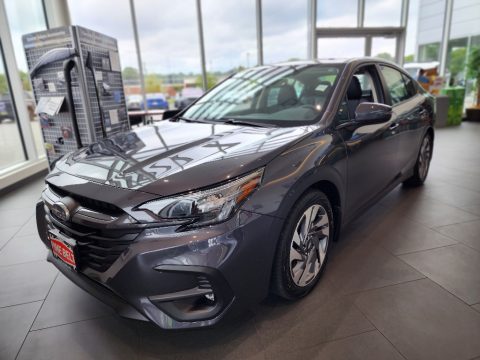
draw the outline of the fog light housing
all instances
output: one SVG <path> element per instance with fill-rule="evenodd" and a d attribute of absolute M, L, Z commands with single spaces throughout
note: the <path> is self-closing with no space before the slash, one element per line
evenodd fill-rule
<path fill-rule="evenodd" d="M 195 277 L 195 283 L 198 285 L 188 289 L 178 291 L 171 293 L 149 296 L 149 300 L 164 313 L 176 320 L 181 322 L 190 321 L 188 322 L 209 320 L 214 318 L 220 314 L 234 299 L 233 293 L 225 280 L 218 270 L 212 268 L 197 266 L 169 265 L 161 265 L 154 268 L 156 271 L 163 272 L 189 274 Z"/>

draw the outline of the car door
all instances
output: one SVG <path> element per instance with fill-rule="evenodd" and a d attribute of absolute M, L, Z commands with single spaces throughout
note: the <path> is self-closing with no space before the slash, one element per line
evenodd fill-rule
<path fill-rule="evenodd" d="M 425 124 L 428 123 L 429 113 L 425 107 L 426 99 L 418 90 L 411 78 L 399 70 L 387 65 L 382 64 L 378 66 L 387 92 L 388 101 L 392 106 L 393 111 L 397 118 L 397 122 L 398 126 L 397 131 L 399 139 L 398 162 L 398 171 L 402 173 L 406 173 L 414 166 L 417 156 L 424 131 Z"/>
<path fill-rule="evenodd" d="M 379 124 L 367 125 L 359 127 L 342 126 L 342 123 L 353 120 L 354 114 L 347 104 L 353 100 L 348 98 L 350 91 L 347 91 L 346 97 L 339 107 L 336 120 L 337 128 L 346 146 L 348 158 L 347 171 L 347 204 L 345 216 L 348 223 L 350 217 L 395 181 L 398 171 L 398 150 L 399 146 L 396 127 L 397 127 L 395 116 L 387 122 Z M 372 65 L 359 68 L 355 73 L 362 87 L 360 102 L 374 102 L 385 103 L 385 96 L 376 67 Z"/>

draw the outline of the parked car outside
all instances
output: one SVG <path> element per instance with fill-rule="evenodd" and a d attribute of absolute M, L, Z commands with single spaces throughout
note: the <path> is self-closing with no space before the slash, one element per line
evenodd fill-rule
<path fill-rule="evenodd" d="M 160 93 L 150 93 L 146 95 L 147 110 L 162 109 L 168 109 L 168 103 L 166 99 L 164 94 Z M 136 111 L 145 110 L 144 102 L 142 95 L 134 94 L 127 96 L 127 109 L 130 111 Z"/>
<path fill-rule="evenodd" d="M 175 108 L 182 110 L 189 106 L 191 104 L 196 100 L 204 94 L 203 90 L 199 88 L 184 88 L 181 94 L 178 99 L 175 100 Z"/>

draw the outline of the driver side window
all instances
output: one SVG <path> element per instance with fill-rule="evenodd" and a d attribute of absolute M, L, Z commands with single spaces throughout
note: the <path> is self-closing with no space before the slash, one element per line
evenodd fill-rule
<path fill-rule="evenodd" d="M 336 121 L 338 125 L 347 121 L 355 119 L 355 110 L 360 103 L 367 102 L 380 102 L 380 93 L 375 79 L 378 79 L 376 71 L 374 66 L 370 65 L 364 66 L 356 70 L 350 81 L 347 91 L 346 96 L 341 103 L 336 115 Z"/>

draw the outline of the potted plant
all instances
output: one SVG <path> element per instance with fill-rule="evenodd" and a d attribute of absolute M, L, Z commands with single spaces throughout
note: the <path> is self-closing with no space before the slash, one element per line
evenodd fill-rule
<path fill-rule="evenodd" d="M 475 100 L 475 105 L 466 109 L 466 116 L 468 121 L 480 121 L 480 48 L 478 47 L 472 49 L 469 55 L 467 66 L 467 77 L 475 79 L 475 89 L 476 93 Z"/>

